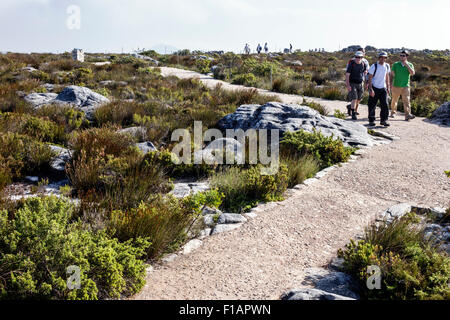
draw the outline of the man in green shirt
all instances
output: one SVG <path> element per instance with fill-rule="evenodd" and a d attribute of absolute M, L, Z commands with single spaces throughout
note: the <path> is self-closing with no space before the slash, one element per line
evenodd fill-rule
<path fill-rule="evenodd" d="M 410 77 L 415 74 L 415 72 L 413 64 L 407 61 L 409 55 L 409 51 L 403 50 L 400 55 L 400 61 L 396 62 L 392 65 L 391 72 L 391 90 L 392 94 L 391 109 L 391 116 L 393 119 L 397 110 L 397 105 L 400 95 L 402 98 L 405 115 L 405 120 L 408 121 L 415 118 L 415 116 L 411 114 L 410 101 Z"/>

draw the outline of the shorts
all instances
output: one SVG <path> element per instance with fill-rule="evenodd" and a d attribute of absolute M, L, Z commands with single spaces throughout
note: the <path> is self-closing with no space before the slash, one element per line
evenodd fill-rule
<path fill-rule="evenodd" d="M 354 83 L 350 83 L 351 89 L 351 90 L 349 93 L 348 98 L 350 101 L 357 100 L 361 100 L 363 95 L 364 90 L 363 87 L 363 83 L 359 84 Z"/>

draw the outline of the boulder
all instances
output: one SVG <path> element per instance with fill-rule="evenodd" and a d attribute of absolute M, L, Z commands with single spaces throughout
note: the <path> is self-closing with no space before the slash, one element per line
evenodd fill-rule
<path fill-rule="evenodd" d="M 372 136 L 368 134 L 366 127 L 357 123 L 333 117 L 326 117 L 310 107 L 293 104 L 287 104 L 275 102 L 270 102 L 263 105 L 241 105 L 235 112 L 224 117 L 218 123 L 218 127 L 223 130 L 228 129 L 276 129 L 280 130 L 280 138 L 286 131 L 297 131 L 302 129 L 312 133 L 314 129 L 327 136 L 332 136 L 343 141 L 345 145 L 360 147 L 370 147 L 376 144 Z"/>
<path fill-rule="evenodd" d="M 53 145 L 49 145 L 50 149 L 56 154 L 54 158 L 50 161 L 50 168 L 57 172 L 64 172 L 66 163 L 70 160 L 70 153 L 69 149 L 68 149 Z"/>
<path fill-rule="evenodd" d="M 450 101 L 447 101 L 433 112 L 431 119 L 433 122 L 441 124 L 450 126 Z"/>
<path fill-rule="evenodd" d="M 382 213 L 379 219 L 376 220 L 381 221 L 385 220 L 389 223 L 390 223 L 396 219 L 403 217 L 407 213 L 411 212 L 412 208 L 411 204 L 405 203 L 401 203 L 391 207 Z"/>
<path fill-rule="evenodd" d="M 85 87 L 81 87 L 72 85 L 65 88 L 61 93 L 57 95 L 54 93 L 33 93 L 26 96 L 25 100 L 37 108 L 43 105 L 52 103 L 53 104 L 63 104 L 61 105 L 69 104 L 79 108 L 85 112 L 87 119 L 92 120 L 95 109 L 101 105 L 110 102 L 109 99 Z"/>
<path fill-rule="evenodd" d="M 145 127 L 139 126 L 134 126 L 136 127 L 131 127 L 123 129 L 117 131 L 118 133 L 127 134 L 131 135 L 131 136 L 139 141 L 142 141 L 146 139 L 147 137 L 147 130 Z"/>
<path fill-rule="evenodd" d="M 182 254 L 188 254 L 192 252 L 202 246 L 202 241 L 198 239 L 193 239 L 186 243 L 183 247 Z"/>
<path fill-rule="evenodd" d="M 215 215 L 219 214 L 219 215 L 223 213 L 218 209 L 216 208 L 210 208 L 212 207 L 205 206 L 202 210 L 202 215 Z"/>
<path fill-rule="evenodd" d="M 208 163 L 213 163 L 221 161 L 222 163 L 226 163 L 226 154 L 232 154 L 237 163 L 243 163 L 244 159 L 245 151 L 241 143 L 235 139 L 227 138 L 221 138 L 213 141 L 206 147 L 202 151 L 198 151 L 195 153 L 199 153 L 202 155 L 202 159 Z M 218 156 L 222 153 L 222 157 Z"/>
<path fill-rule="evenodd" d="M 144 142 L 135 144 L 135 146 L 139 148 L 139 150 L 145 154 L 153 151 L 157 151 L 157 149 L 153 144 L 152 142 L 148 141 L 146 142 Z"/>
<path fill-rule="evenodd" d="M 240 214 L 226 213 L 222 213 L 219 217 L 217 222 L 219 223 L 217 224 L 228 224 L 243 223 L 247 221 L 247 220 L 244 216 Z"/>
<path fill-rule="evenodd" d="M 318 289 L 331 293 L 355 299 L 360 299 L 359 295 L 355 292 L 359 289 L 357 281 L 354 278 L 347 274 L 342 272 L 336 272 L 321 268 L 310 268 L 305 270 L 305 277 L 302 284 L 305 285 L 311 285 Z"/>
<path fill-rule="evenodd" d="M 216 225 L 211 233 L 211 235 L 215 235 L 216 234 L 233 230 L 238 228 L 243 224 L 241 223 L 237 223 L 235 224 L 218 224 Z"/>
<path fill-rule="evenodd" d="M 24 97 L 25 101 L 31 104 L 35 107 L 39 107 L 44 105 L 53 103 L 53 102 L 57 96 L 57 94 L 53 93 L 32 93 L 30 94 L 29 94 Z"/>
<path fill-rule="evenodd" d="M 174 189 L 169 193 L 172 194 L 178 198 L 183 198 L 190 195 L 190 194 L 194 194 L 198 192 L 202 192 L 208 190 L 209 188 L 209 184 L 205 182 L 187 183 L 181 182 L 179 183 L 174 183 Z"/>
<path fill-rule="evenodd" d="M 301 289 L 295 289 L 290 291 L 286 293 L 281 296 L 281 300 L 356 300 L 353 298 L 347 297 L 317 289 L 305 288 Z"/>
<path fill-rule="evenodd" d="M 71 104 L 81 108 L 81 110 L 85 112 L 87 119 L 93 119 L 93 114 L 96 108 L 103 104 L 111 102 L 110 100 L 102 95 L 95 92 L 89 89 L 90 88 L 76 86 L 72 85 L 65 88 L 55 99 L 54 103 L 65 104 Z"/>
<path fill-rule="evenodd" d="M 217 224 L 216 223 L 214 220 L 215 215 L 209 214 L 208 214 L 203 217 L 203 219 L 204 225 L 208 227 L 213 227 Z"/>

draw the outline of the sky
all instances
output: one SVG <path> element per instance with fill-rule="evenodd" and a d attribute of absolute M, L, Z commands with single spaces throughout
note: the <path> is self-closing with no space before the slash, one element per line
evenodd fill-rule
<path fill-rule="evenodd" d="M 174 47 L 179 49 L 218 50 L 241 52 L 248 42 L 254 52 L 258 43 L 262 45 L 267 41 L 270 51 L 278 51 L 288 47 L 291 42 L 294 49 L 308 50 L 322 47 L 328 51 L 335 51 L 351 45 L 370 45 L 380 48 L 404 47 L 416 49 L 450 49 L 450 25 L 447 20 L 450 15 L 450 0 L 391 0 L 375 1 L 345 0 L 341 1 L 311 0 L 103 0 L 0 0 L 0 51 L 27 52 L 61 52 L 70 51 L 74 48 L 81 48 L 88 52 L 132 52 L 138 49 L 144 49 Z"/>

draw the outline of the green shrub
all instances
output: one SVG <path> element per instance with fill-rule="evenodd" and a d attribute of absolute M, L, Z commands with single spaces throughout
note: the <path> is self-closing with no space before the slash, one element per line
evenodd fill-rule
<path fill-rule="evenodd" d="M 410 214 L 389 223 L 385 222 L 378 225 L 372 225 L 366 231 L 364 239 L 357 243 L 352 240 L 343 250 L 339 250 L 338 255 L 344 259 L 344 270 L 359 279 L 363 289 L 362 294 L 363 298 L 388 300 L 421 299 L 450 299 L 450 289 L 447 282 L 450 277 L 450 260 L 445 253 L 439 252 L 424 239 L 421 230 L 414 224 L 419 221 L 414 215 Z M 367 267 L 375 264 L 381 269 L 382 285 L 381 290 L 368 290 L 366 284 L 368 278 Z"/>
<path fill-rule="evenodd" d="M 334 117 L 341 119 L 346 119 L 346 114 L 337 109 L 335 109 L 334 112 Z"/>
<path fill-rule="evenodd" d="M 5 185 L 15 179 L 19 179 L 28 174 L 32 174 L 49 167 L 49 163 L 54 154 L 48 146 L 27 136 L 11 133 L 4 134 L 0 133 L 0 185 L 6 186 Z"/>
<path fill-rule="evenodd" d="M 261 175 L 262 166 L 258 165 L 245 169 L 237 167 L 231 167 L 219 172 L 212 176 L 211 181 L 211 186 L 216 189 L 225 196 L 222 204 L 221 209 L 232 212 L 245 212 L 261 201 L 276 201 L 281 200 L 284 192 L 287 188 L 289 180 L 287 167 L 283 164 L 280 164 L 279 171 L 274 175 Z"/>
<path fill-rule="evenodd" d="M 313 101 L 308 101 L 304 99 L 303 103 L 301 104 L 307 106 L 317 111 L 322 115 L 327 116 L 329 112 L 327 108 L 321 104 Z"/>
<path fill-rule="evenodd" d="M 280 149 L 282 154 L 294 154 L 300 157 L 304 155 L 312 155 L 318 162 L 321 169 L 331 166 L 337 163 L 347 161 L 352 153 L 354 152 L 354 148 L 344 146 L 343 142 L 339 139 L 335 140 L 333 136 L 329 137 L 323 135 L 319 132 L 310 133 L 303 130 L 300 130 L 295 132 L 286 132 L 280 143 Z"/>
<path fill-rule="evenodd" d="M 103 232 L 95 233 L 85 230 L 80 222 L 70 222 L 73 206 L 69 201 L 53 197 L 46 198 L 33 198 L 26 200 L 22 208 L 11 214 L 4 210 L 0 212 L 0 299 L 99 299 L 118 298 L 136 293 L 145 285 L 145 266 L 140 259 L 150 244 L 142 239 L 121 243 L 116 239 L 112 239 Z M 81 288 L 70 290 L 67 286 L 68 275 L 66 271 L 68 266 L 78 266 L 80 270 Z"/>
<path fill-rule="evenodd" d="M 254 74 L 250 73 L 244 73 L 246 74 L 241 74 L 234 77 L 232 83 L 234 84 L 245 85 L 243 86 L 253 87 L 257 86 L 257 79 Z"/>
<path fill-rule="evenodd" d="M 192 222 L 196 214 L 193 209 L 186 200 L 176 198 L 172 196 L 167 196 L 157 195 L 147 202 L 143 202 L 135 209 L 131 209 L 127 211 L 116 210 L 112 212 L 109 228 L 112 233 L 122 241 L 139 237 L 144 237 L 148 238 L 151 244 L 147 251 L 148 258 L 157 258 L 175 243 L 182 242 L 186 237 L 187 228 Z"/>
<path fill-rule="evenodd" d="M 291 188 L 301 183 L 305 180 L 314 176 L 319 170 L 319 166 L 317 162 L 313 157 L 309 156 L 303 156 L 299 158 L 295 155 L 283 155 L 281 161 L 281 163 L 285 164 L 288 170 L 288 187 Z"/>
<path fill-rule="evenodd" d="M 0 131 L 5 132 L 11 132 L 30 136 L 40 141 L 60 144 L 64 144 L 67 139 L 63 125 L 58 125 L 52 121 L 32 116 L 28 114 L 6 113 L 0 117 Z"/>
<path fill-rule="evenodd" d="M 342 92 L 342 91 L 340 88 L 336 87 L 332 87 L 330 88 L 325 88 L 323 91 L 322 97 L 325 99 L 332 100 L 345 100 L 346 98 L 346 94 Z"/>
<path fill-rule="evenodd" d="M 448 176 L 446 177 L 450 177 L 450 169 L 449 171 L 445 171 L 445 174 Z"/>

